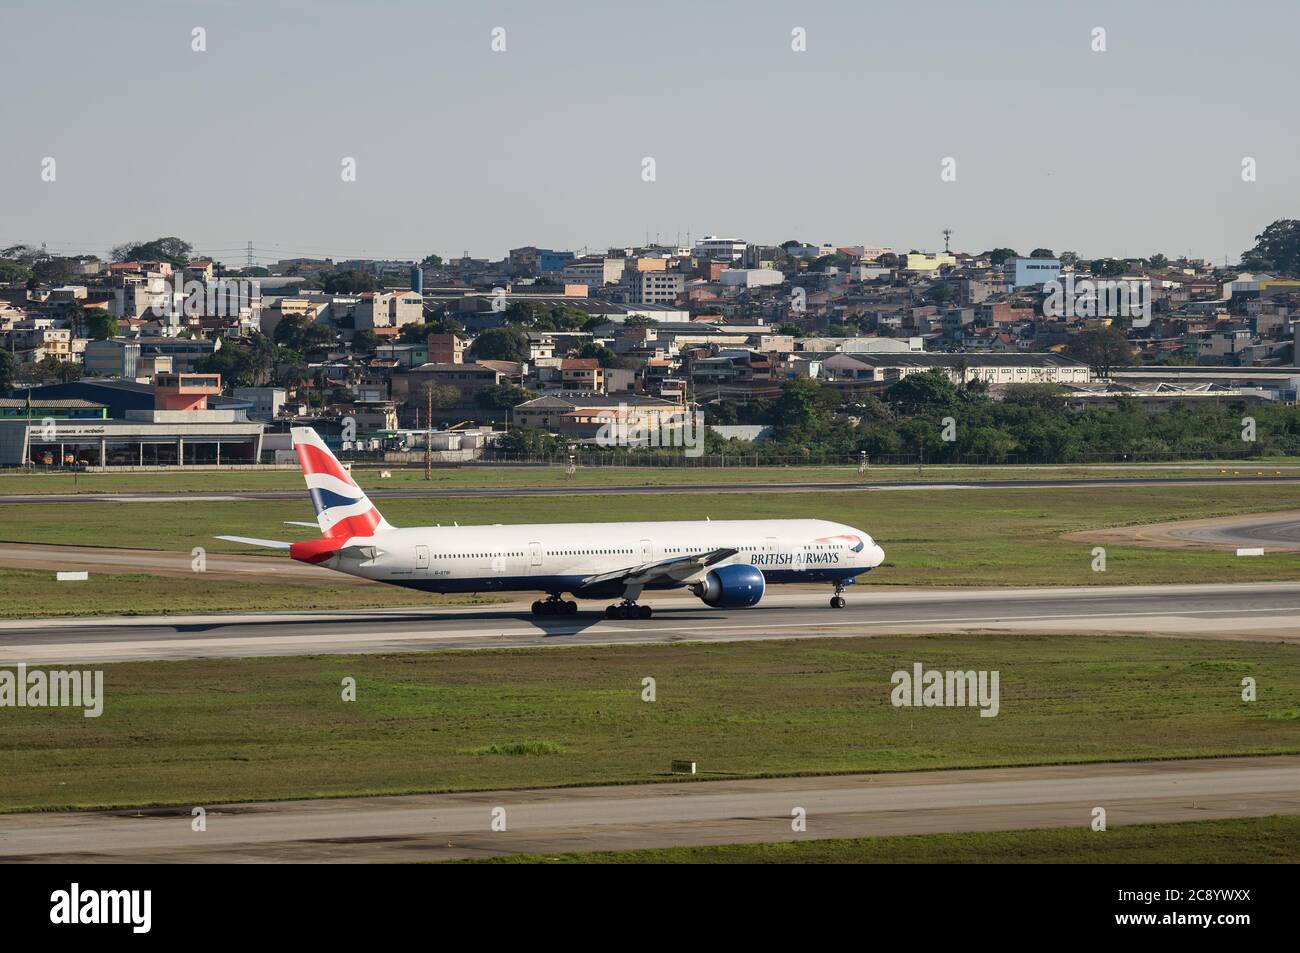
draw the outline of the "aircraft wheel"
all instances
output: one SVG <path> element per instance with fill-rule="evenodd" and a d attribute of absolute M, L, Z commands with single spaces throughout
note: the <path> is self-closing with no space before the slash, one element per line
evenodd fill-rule
<path fill-rule="evenodd" d="M 576 613 L 578 608 L 576 601 L 567 601 L 563 603 L 563 612 L 567 615 L 572 615 Z"/>
<path fill-rule="evenodd" d="M 614 605 L 606 606 L 605 615 L 607 619 L 614 619 L 618 617 L 617 612 L 619 607 Z"/>
<path fill-rule="evenodd" d="M 535 617 L 543 613 L 542 603 L 539 601 L 533 601 L 531 608 L 532 613 Z"/>
<path fill-rule="evenodd" d="M 845 607 L 847 601 L 841 596 L 834 596 L 830 601 L 830 607 L 837 609 L 841 609 Z"/>
<path fill-rule="evenodd" d="M 652 610 L 650 606 L 646 605 L 637 606 L 637 612 L 640 619 L 645 620 L 650 619 L 652 615 Z"/>

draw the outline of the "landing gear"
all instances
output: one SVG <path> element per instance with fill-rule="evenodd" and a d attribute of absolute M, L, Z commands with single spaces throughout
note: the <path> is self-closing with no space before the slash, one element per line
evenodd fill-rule
<path fill-rule="evenodd" d="M 531 607 L 532 614 L 536 616 L 563 615 L 572 615 L 576 613 L 578 607 L 576 602 L 563 600 L 558 594 L 553 594 L 546 600 L 535 601 Z"/>
<path fill-rule="evenodd" d="M 830 607 L 836 609 L 841 609 L 845 607 L 846 601 L 842 595 L 845 587 L 843 581 L 836 581 L 835 593 L 830 600 Z"/>
<path fill-rule="evenodd" d="M 638 604 L 629 600 L 620 603 L 608 606 L 605 611 L 606 619 L 639 619 L 648 620 L 653 616 L 651 606 Z"/>

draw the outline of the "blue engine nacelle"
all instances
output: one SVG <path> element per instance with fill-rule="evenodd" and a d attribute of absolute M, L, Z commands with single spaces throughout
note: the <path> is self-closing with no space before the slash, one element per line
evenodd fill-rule
<path fill-rule="evenodd" d="M 726 608 L 743 608 L 755 606 L 763 596 L 765 589 L 765 580 L 761 571 L 754 566 L 742 564 L 729 564 L 708 572 L 702 583 L 695 586 L 695 592 L 708 606 Z"/>

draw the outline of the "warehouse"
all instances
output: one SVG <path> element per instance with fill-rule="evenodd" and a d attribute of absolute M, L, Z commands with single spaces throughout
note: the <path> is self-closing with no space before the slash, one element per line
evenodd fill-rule
<path fill-rule="evenodd" d="M 111 389 L 135 406 L 123 407 L 121 401 L 89 401 L 84 394 L 107 395 L 110 388 L 67 384 L 32 389 L 32 394 L 5 400 L 0 410 L 0 467 L 143 467 L 256 465 L 260 457 L 263 423 L 250 421 L 241 404 L 211 410 L 206 402 L 220 394 L 220 379 L 217 375 L 159 374 L 156 387 L 149 387 L 149 406 L 142 408 L 138 386 Z M 45 392 L 70 389 L 56 397 Z M 120 416 L 111 413 L 116 403 Z"/>

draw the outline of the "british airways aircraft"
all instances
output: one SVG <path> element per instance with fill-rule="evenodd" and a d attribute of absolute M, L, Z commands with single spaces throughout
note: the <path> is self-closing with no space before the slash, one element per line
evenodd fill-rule
<path fill-rule="evenodd" d="M 769 583 L 822 582 L 834 585 L 831 608 L 844 608 L 843 588 L 884 561 L 884 552 L 866 532 L 843 524 L 811 519 L 538 524 L 396 528 L 387 522 L 312 428 L 293 428 L 293 442 L 317 516 L 321 538 L 293 543 L 237 536 L 217 537 L 242 544 L 289 550 L 290 558 L 363 578 L 433 593 L 540 592 L 549 596 L 532 604 L 534 615 L 574 614 L 578 603 L 562 599 L 565 592 L 581 599 L 618 599 L 604 610 L 609 619 L 651 618 L 651 607 L 637 602 L 643 592 L 686 587 L 710 607 L 741 608 L 757 605 Z"/>

